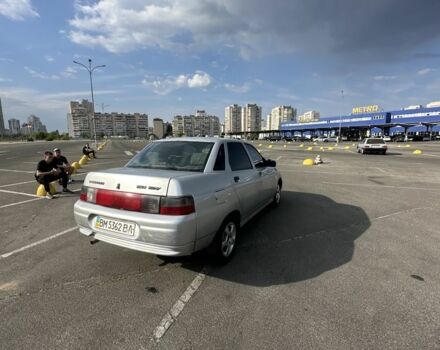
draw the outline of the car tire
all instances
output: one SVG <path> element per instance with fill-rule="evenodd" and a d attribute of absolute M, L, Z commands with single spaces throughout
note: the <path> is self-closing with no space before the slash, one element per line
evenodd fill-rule
<path fill-rule="evenodd" d="M 367 153 L 365 151 L 362 147 L 360 150 L 360 153 L 364 155 L 365 154 Z"/>
<path fill-rule="evenodd" d="M 272 205 L 273 208 L 279 207 L 279 206 L 281 202 L 281 191 L 282 189 L 280 183 L 277 184 L 276 192 L 273 198 Z"/>
<path fill-rule="evenodd" d="M 385 155 L 386 155 L 386 150 L 382 151 L 382 154 Z"/>
<path fill-rule="evenodd" d="M 210 247 L 213 253 L 214 257 L 214 262 L 221 265 L 228 263 L 232 258 L 235 253 L 236 249 L 237 240 L 239 229 L 239 218 L 235 215 L 230 215 L 224 220 L 217 233 Z"/>

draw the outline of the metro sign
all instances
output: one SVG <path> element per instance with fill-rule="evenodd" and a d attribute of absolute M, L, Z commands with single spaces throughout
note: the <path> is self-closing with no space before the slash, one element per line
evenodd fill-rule
<path fill-rule="evenodd" d="M 352 110 L 352 114 L 373 113 L 378 112 L 380 108 L 379 107 L 378 105 L 368 105 L 370 106 L 354 107 Z"/>

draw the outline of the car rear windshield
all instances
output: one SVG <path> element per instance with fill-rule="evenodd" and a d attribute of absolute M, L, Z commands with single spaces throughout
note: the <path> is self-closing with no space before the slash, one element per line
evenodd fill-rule
<path fill-rule="evenodd" d="M 214 143 L 210 142 L 173 141 L 167 141 L 165 142 L 156 142 L 152 143 L 134 157 L 126 166 L 132 168 L 141 168 L 169 170 L 203 172 Z"/>
<path fill-rule="evenodd" d="M 383 144 L 385 143 L 383 139 L 367 139 L 367 142 L 365 143 L 370 144 Z"/>

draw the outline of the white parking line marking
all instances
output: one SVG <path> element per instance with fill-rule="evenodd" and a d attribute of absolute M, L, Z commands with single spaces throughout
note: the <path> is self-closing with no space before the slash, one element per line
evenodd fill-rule
<path fill-rule="evenodd" d="M 134 154 L 130 151 L 125 151 L 125 154 L 129 156 L 132 156 Z"/>
<path fill-rule="evenodd" d="M 437 155 L 426 153 L 423 155 L 435 157 L 440 157 L 440 155 Z"/>
<path fill-rule="evenodd" d="M 37 197 L 39 198 L 35 198 L 28 200 L 22 201 L 13 203 L 0 206 L 0 210 L 1 209 L 9 207 L 18 205 L 23 204 L 30 202 L 36 201 L 41 199 L 45 199 L 45 197 Z"/>
<path fill-rule="evenodd" d="M 389 173 L 384 170 L 378 167 L 372 167 L 372 169 L 376 169 L 386 174 L 387 174 Z"/>
<path fill-rule="evenodd" d="M 37 197 L 39 196 L 31 194 L 20 192 L 12 191 L 8 190 L 4 190 L 0 189 L 0 192 L 8 193 L 13 194 L 23 195 L 26 196 Z"/>
<path fill-rule="evenodd" d="M 16 254 L 23 251 L 36 246 L 42 244 L 60 236 L 78 229 L 78 227 L 76 226 L 66 230 L 53 235 L 36 242 L 30 244 L 10 252 L 0 255 L 0 259 L 4 259 L 8 257 Z"/>
<path fill-rule="evenodd" d="M 11 172 L 24 173 L 28 173 L 32 174 L 35 172 L 33 171 L 26 171 L 20 170 L 4 169 L 0 169 L 0 171 Z"/>
<path fill-rule="evenodd" d="M 346 183 L 326 182 L 320 182 L 323 184 L 335 185 L 352 186 L 374 187 L 381 188 L 385 188 L 406 189 L 417 190 L 434 191 L 440 191 L 440 188 L 428 188 L 418 187 L 402 186 L 382 185 L 364 184 Z"/>
<path fill-rule="evenodd" d="M 16 185 L 20 185 L 30 183 L 37 182 L 34 180 L 32 181 L 28 181 L 16 183 L 8 184 L 4 185 L 0 185 L 0 188 L 14 186 Z"/>
<path fill-rule="evenodd" d="M 203 268 L 201 272 L 196 276 L 188 287 L 171 308 L 164 316 L 159 324 L 155 329 L 153 335 L 155 341 L 159 342 L 174 322 L 176 322 L 178 317 L 190 300 L 200 287 L 206 277 L 206 268 Z"/>

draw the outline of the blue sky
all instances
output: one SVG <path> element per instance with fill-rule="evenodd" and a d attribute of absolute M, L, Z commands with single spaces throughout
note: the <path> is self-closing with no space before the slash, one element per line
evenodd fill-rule
<path fill-rule="evenodd" d="M 438 22 L 440 2 L 435 0 L 372 0 L 368 2 L 349 0 L 318 1 L 283 0 L 184 0 L 114 0 L 88 1 L 0 0 L 0 91 L 5 119 L 17 118 L 22 121 L 31 113 L 40 116 L 50 129 L 66 130 L 66 116 L 69 100 L 91 98 L 87 72 L 74 64 L 73 59 L 84 63 L 91 57 L 95 64 L 107 64 L 105 68 L 94 73 L 96 111 L 101 111 L 103 103 L 105 111 L 140 112 L 170 120 L 176 114 L 189 114 L 200 108 L 223 119 L 225 105 L 234 104 L 259 103 L 265 116 L 275 105 L 286 104 L 296 107 L 299 113 L 313 109 L 326 116 L 348 113 L 352 106 L 378 104 L 385 109 L 396 109 L 412 104 L 423 104 L 440 99 L 440 26 Z"/>

